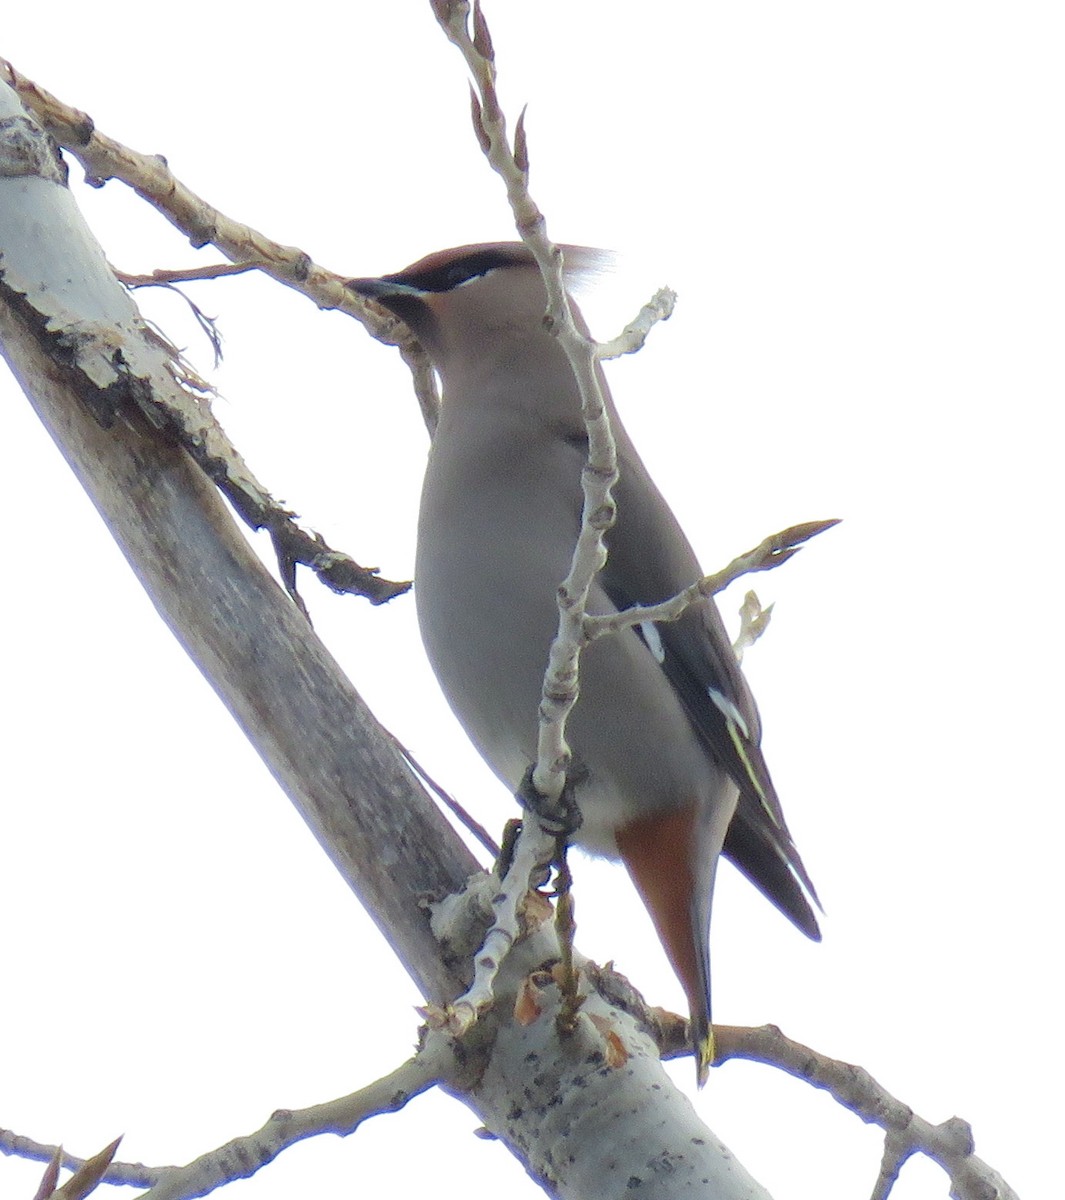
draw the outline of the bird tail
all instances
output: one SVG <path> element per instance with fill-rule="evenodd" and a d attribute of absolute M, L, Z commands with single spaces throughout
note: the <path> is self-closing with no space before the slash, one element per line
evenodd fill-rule
<path fill-rule="evenodd" d="M 704 1014 L 696 1010 L 691 1013 L 691 1040 L 697 1071 L 697 1085 L 700 1089 L 706 1084 L 709 1074 L 709 1069 L 715 1059 L 715 1043 L 713 1027 Z"/>
<path fill-rule="evenodd" d="M 813 906 L 823 910 L 811 880 L 786 827 L 773 827 L 762 818 L 762 813 L 743 796 L 726 838 L 723 852 L 754 885 L 799 929 L 814 941 L 821 941 L 821 934 Z M 756 819 L 750 819 L 752 809 Z"/>
<path fill-rule="evenodd" d="M 730 804 L 714 806 L 696 804 L 687 807 L 657 812 L 615 832 L 619 853 L 651 916 L 660 939 L 689 1001 L 691 1040 L 700 1088 L 706 1081 L 715 1054 L 711 1013 L 708 929 L 716 865 L 722 837 L 732 811 Z"/>

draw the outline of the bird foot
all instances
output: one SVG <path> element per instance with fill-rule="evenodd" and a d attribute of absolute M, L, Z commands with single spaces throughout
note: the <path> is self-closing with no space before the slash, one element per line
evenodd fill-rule
<path fill-rule="evenodd" d="M 587 773 L 583 769 L 574 765 L 567 774 L 563 790 L 557 801 L 550 800 L 537 790 L 533 781 L 534 765 L 528 768 L 515 795 L 522 807 L 536 816 L 542 826 L 551 836 L 569 841 L 581 826 L 582 818 L 575 796 L 576 789 Z"/>

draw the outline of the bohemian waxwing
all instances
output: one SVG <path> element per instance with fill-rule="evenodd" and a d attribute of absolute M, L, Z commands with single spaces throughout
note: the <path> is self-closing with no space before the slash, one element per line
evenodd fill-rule
<path fill-rule="evenodd" d="M 564 352 L 545 327 L 546 293 L 538 268 L 521 243 L 461 247 L 432 254 L 395 275 L 351 281 L 351 289 L 387 307 L 413 329 L 440 375 L 443 399 L 421 496 L 415 575 L 417 613 L 428 656 L 449 703 L 480 753 L 510 790 L 517 790 L 536 755 L 537 715 L 550 643 L 557 629 L 556 591 L 568 571 L 580 524 L 587 441 L 576 383 Z M 580 779 L 575 795 L 583 821 L 573 840 L 588 851 L 625 862 L 688 997 L 699 1082 L 704 1082 L 712 1053 L 708 932 L 717 859 L 722 851 L 808 937 L 821 937 L 810 902 L 817 897 L 785 823 L 762 753 L 758 713 L 713 600 L 707 598 L 675 622 L 633 628 L 594 641 L 581 656 L 579 698 L 566 730 Z M 607 535 L 608 561 L 591 588 L 589 612 L 604 613 L 667 599 L 703 575 L 692 549 L 629 439 L 602 382 L 618 449 L 617 522 Z M 566 247 L 567 269 L 594 266 L 597 252 Z"/>

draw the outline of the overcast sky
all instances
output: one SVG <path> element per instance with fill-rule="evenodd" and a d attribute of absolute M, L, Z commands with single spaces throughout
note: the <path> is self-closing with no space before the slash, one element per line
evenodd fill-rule
<path fill-rule="evenodd" d="M 1061 473 L 1064 43 L 1061 7 L 1052 3 L 724 4 L 580 0 L 557 6 L 488 2 L 505 103 L 513 116 L 527 102 L 533 189 L 556 239 L 614 249 L 619 267 L 581 301 L 596 333 L 611 337 L 660 283 L 679 291 L 679 310 L 639 355 L 609 368 L 620 411 L 709 571 L 786 524 L 834 515 L 845 522 L 755 585 L 776 619 L 745 665 L 763 714 L 766 753 L 792 829 L 826 906 L 823 945 L 808 944 L 730 868 L 719 879 L 713 935 L 716 1018 L 728 1023 L 773 1023 L 822 1051 L 861 1064 L 928 1120 L 970 1119 L 979 1152 L 1026 1198 L 1060 1191 L 1061 953 Z M 274 1108 L 308 1105 L 352 1090 L 402 1061 L 415 1039 L 417 992 L 222 707 L 165 629 L 56 451 L 7 375 L 0 380 L 6 489 L 4 791 L 0 886 L 6 945 L 0 1123 L 85 1155 L 125 1131 L 122 1159 L 182 1162 L 260 1124 Z M 62 2 L 4 12 L 0 54 L 122 142 L 164 156 L 180 179 L 227 213 L 351 276 L 394 271 L 435 248 L 514 236 L 505 199 L 470 133 L 465 70 L 423 3 L 303 3 L 275 20 L 241 5 Z M 334 544 L 396 579 L 411 574 L 417 497 L 427 441 L 402 363 L 353 323 L 261 278 L 189 286 L 225 337 L 216 412 L 260 478 Z M 232 1195 L 264 1199 L 319 1193 L 540 1196 L 505 1150 L 474 1137 L 475 1118 L 452 1100 L 432 1094 L 346 1140 L 306 1142 Z M 701 1114 L 778 1200 L 850 1200 L 870 1192 L 880 1138 L 823 1095 L 757 1065 L 730 1063 L 694 1099 Z M 512 812 L 508 796 L 466 746 L 423 662 L 409 597 L 380 610 L 303 582 L 317 630 L 381 718 L 493 830 Z M 576 895 L 581 950 L 617 964 L 654 1002 L 682 1007 L 681 993 L 621 868 L 578 860 Z M 71 186 L 112 262 L 126 271 L 212 262 L 118 184 L 89 190 L 74 167 Z M 211 353 L 178 297 L 138 293 L 144 308 L 209 373 Z M 898 1200 L 946 1197 L 939 1169 L 912 1161 L 894 1193 Z M 30 1195 L 38 1167 L 1 1162 L 0 1195 Z M 690 1059 L 669 1067 L 694 1095 Z M 731 621 L 744 588 L 722 601 Z"/>

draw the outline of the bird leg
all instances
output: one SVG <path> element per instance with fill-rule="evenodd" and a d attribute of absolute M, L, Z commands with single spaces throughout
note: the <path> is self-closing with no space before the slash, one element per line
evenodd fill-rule
<path fill-rule="evenodd" d="M 587 775 L 586 769 L 574 763 L 570 767 L 561 793 L 557 800 L 553 800 L 540 793 L 533 782 L 535 764 L 528 767 L 516 793 L 516 798 L 522 807 L 536 816 L 545 830 L 554 837 L 569 840 L 581 827 L 582 817 L 575 798 L 575 790 Z"/>
<path fill-rule="evenodd" d="M 522 830 L 522 821 L 516 817 L 507 821 L 504 827 L 495 866 L 495 873 L 501 881 L 505 879 L 513 865 L 517 842 Z"/>
<path fill-rule="evenodd" d="M 560 960 L 558 976 L 562 1002 L 558 1025 L 561 1035 L 573 1032 L 581 1002 L 578 992 L 578 977 L 573 960 L 573 947 L 576 928 L 572 896 L 572 878 L 566 859 L 566 853 L 571 837 L 581 826 L 582 818 L 575 796 L 576 789 L 586 776 L 586 769 L 571 763 L 562 792 L 556 802 L 538 792 L 533 782 L 534 765 L 527 769 L 516 796 L 525 809 L 535 815 L 544 830 L 556 838 L 556 853 L 551 865 L 556 871 L 555 888 L 556 903 L 555 923 L 560 949 Z"/>
<path fill-rule="evenodd" d="M 561 1007 L 556 1023 L 560 1036 L 566 1036 L 573 1033 L 582 1000 L 578 992 L 578 973 L 574 966 L 573 952 L 576 929 L 572 893 L 572 877 L 566 857 L 567 843 L 566 838 L 559 838 L 557 854 L 553 864 L 556 870 L 556 900 L 555 925 L 560 947 L 560 959 L 558 977 L 561 999 Z"/>

